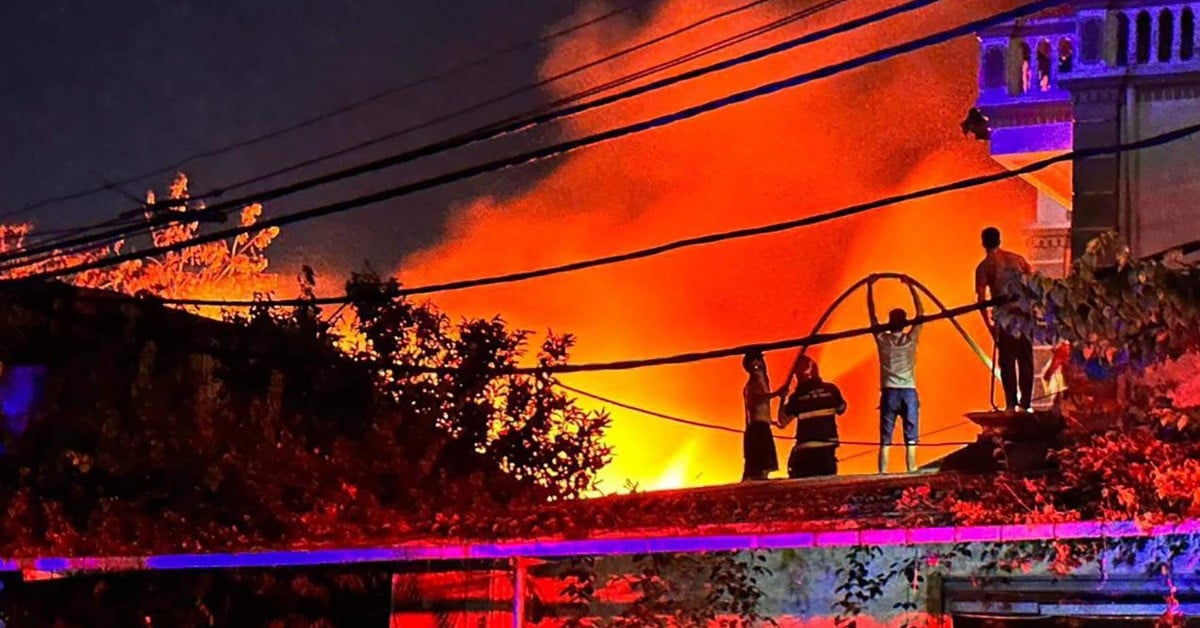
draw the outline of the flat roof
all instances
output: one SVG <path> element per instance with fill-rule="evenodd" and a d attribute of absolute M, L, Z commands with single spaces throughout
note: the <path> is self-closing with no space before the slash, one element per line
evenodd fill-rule
<path fill-rule="evenodd" d="M 605 556 L 659 553 L 794 549 L 864 545 L 882 546 L 1100 538 L 1156 537 L 1200 533 L 1200 520 L 1190 519 L 1179 523 L 1147 527 L 1131 521 L 1113 522 L 1094 521 L 1045 524 L 829 530 L 807 532 L 710 535 L 681 533 L 572 540 L 558 539 L 527 540 L 496 543 L 447 543 L 413 544 L 388 547 L 197 554 L 165 554 L 131 557 L 48 557 L 0 560 L 0 572 L 34 571 L 56 573 L 144 571 L 162 570 L 267 568 L 305 566 L 533 558 L 563 558 L 573 556 Z"/>

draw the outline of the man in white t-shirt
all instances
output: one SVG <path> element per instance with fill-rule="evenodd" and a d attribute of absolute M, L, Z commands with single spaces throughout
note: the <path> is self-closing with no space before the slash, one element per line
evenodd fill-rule
<path fill-rule="evenodd" d="M 919 401 L 915 381 L 915 367 L 917 347 L 921 328 L 921 324 L 910 324 L 907 314 L 903 309 L 897 308 L 890 311 L 886 330 L 875 334 L 880 364 L 880 446 L 878 456 L 878 473 L 886 473 L 889 461 L 889 452 L 897 417 L 901 417 L 906 451 L 906 468 L 909 473 L 916 471 L 916 453 L 918 441 L 919 411 Z M 868 281 L 868 310 L 872 326 L 880 326 L 876 313 L 873 288 L 876 277 Z M 911 292 L 917 317 L 924 315 L 923 306 L 914 284 L 905 280 Z"/>

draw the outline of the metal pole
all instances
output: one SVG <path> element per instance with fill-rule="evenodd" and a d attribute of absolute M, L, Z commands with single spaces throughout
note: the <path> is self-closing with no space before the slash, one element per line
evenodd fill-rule
<path fill-rule="evenodd" d="M 525 599 L 526 595 L 525 591 L 527 567 L 524 559 L 520 557 L 516 557 L 512 559 L 513 580 L 513 597 L 512 624 L 513 628 L 520 628 L 524 625 L 525 609 Z"/>

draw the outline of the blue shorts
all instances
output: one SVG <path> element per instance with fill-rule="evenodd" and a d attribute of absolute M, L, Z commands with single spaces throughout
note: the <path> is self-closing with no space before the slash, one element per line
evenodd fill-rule
<path fill-rule="evenodd" d="M 886 388 L 881 390 L 880 409 L 880 443 L 892 443 L 897 416 L 903 417 L 902 426 L 905 444 L 916 444 L 918 439 L 919 400 L 916 389 L 909 388 Z"/>

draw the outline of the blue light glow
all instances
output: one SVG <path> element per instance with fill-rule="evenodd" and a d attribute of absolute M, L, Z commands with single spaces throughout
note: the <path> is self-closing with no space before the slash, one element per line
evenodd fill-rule
<path fill-rule="evenodd" d="M 41 365 L 5 365 L 0 376 L 0 409 L 3 413 L 6 432 L 11 436 L 19 436 L 27 429 L 37 402 L 41 396 L 46 367 Z"/>
<path fill-rule="evenodd" d="M 1200 532 L 1200 520 L 1188 520 L 1178 524 L 1144 528 L 1133 522 L 1075 522 L 1055 524 L 860 530 L 707 536 L 703 535 L 670 535 L 580 540 L 545 540 L 503 543 L 472 543 L 366 548 L 203 554 L 174 554 L 143 557 L 52 557 L 0 560 L 0 571 L 15 572 L 30 570 L 57 572 L 262 568 L 364 563 L 525 558 L 560 558 L 574 556 L 614 556 L 647 553 L 703 552 L 793 549 L 867 544 L 879 546 L 917 545 L 972 541 L 1014 541 L 1041 538 L 1048 540 L 1131 536 L 1156 537 Z"/>

